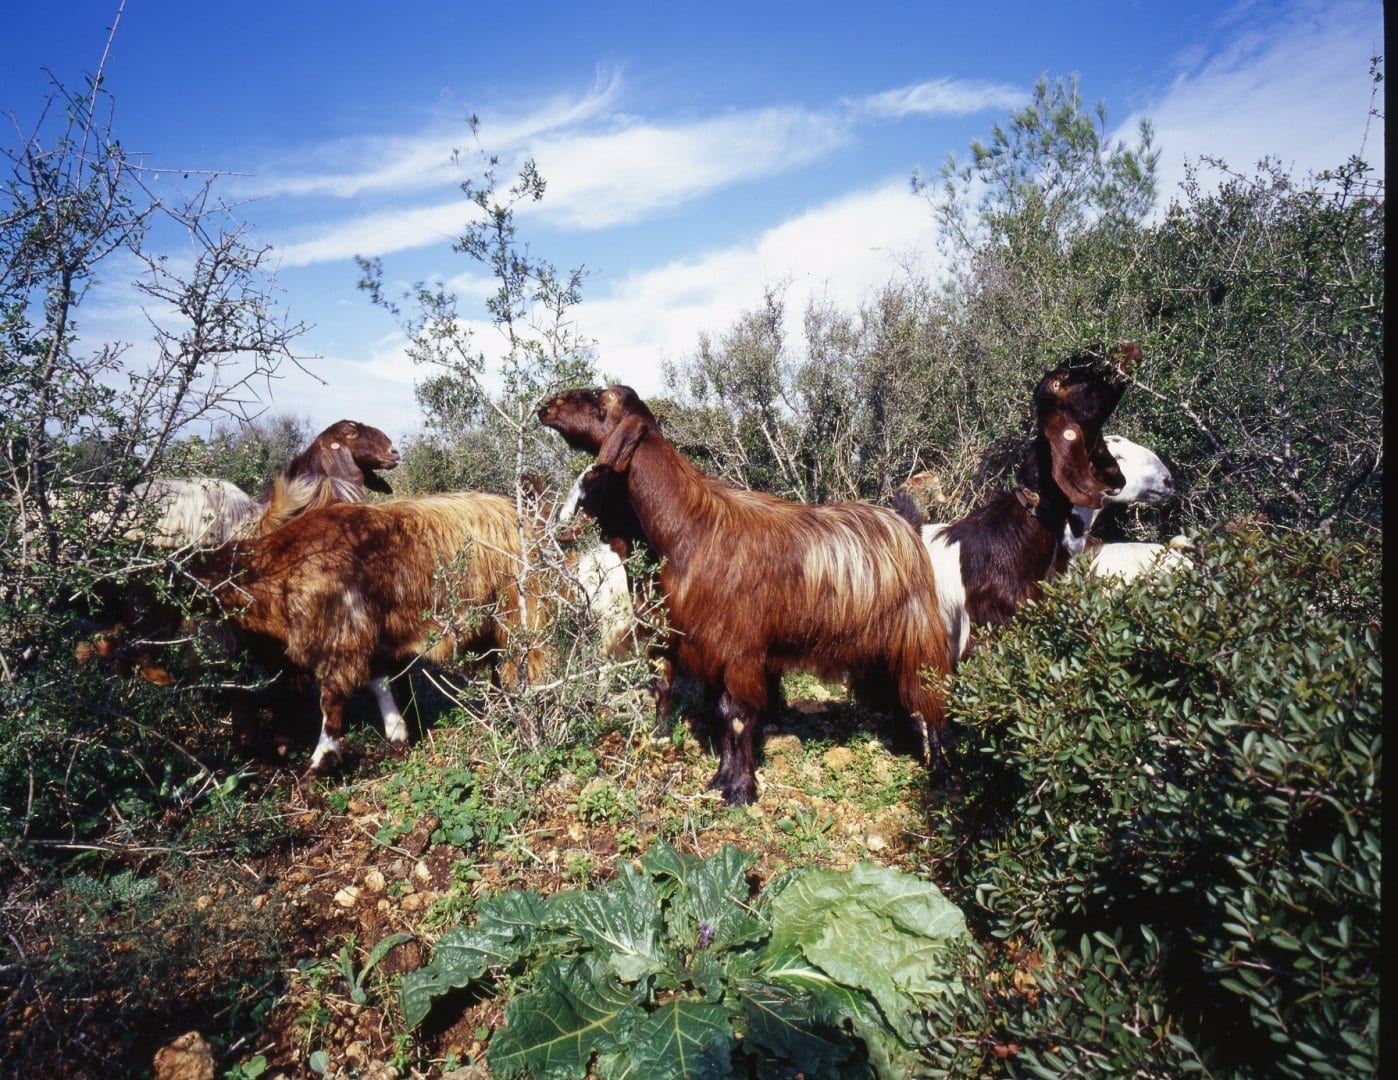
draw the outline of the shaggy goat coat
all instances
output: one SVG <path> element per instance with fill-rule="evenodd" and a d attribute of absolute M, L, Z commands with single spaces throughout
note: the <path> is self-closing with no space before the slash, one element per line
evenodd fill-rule
<path fill-rule="evenodd" d="M 194 568 L 204 580 L 213 582 L 220 603 L 239 626 L 282 643 L 291 662 L 313 673 L 320 683 L 322 731 L 310 771 L 323 772 L 337 764 L 344 703 L 355 689 L 396 671 L 418 655 L 442 661 L 467 650 L 504 649 L 516 627 L 535 625 L 537 602 L 520 596 L 521 532 L 512 502 L 499 496 L 464 493 L 397 500 L 375 505 L 346 503 L 310 510 L 261 539 L 240 542 L 199 557 Z M 502 680 L 518 678 L 518 668 L 508 660 L 499 665 Z M 395 745 L 406 742 L 406 728 L 386 732 Z M 535 675 L 539 657 L 532 650 L 525 659 L 531 676 Z M 382 684 L 372 686 L 383 709 Z"/>
<path fill-rule="evenodd" d="M 562 431 L 573 445 L 588 445 L 601 435 L 597 465 L 623 478 L 628 499 L 650 545 L 664 558 L 659 578 L 678 645 L 678 661 L 687 670 L 720 692 L 719 767 L 712 782 L 731 804 L 749 803 L 756 797 L 755 731 L 783 671 L 808 668 L 828 677 L 848 676 L 862 689 L 880 688 L 897 701 L 940 758 L 945 717 L 942 699 L 923 683 L 925 673 L 948 671 L 949 658 L 929 562 L 913 530 L 889 510 L 859 503 L 813 507 L 734 488 L 701 474 L 662 437 L 653 418 L 628 387 L 614 387 L 604 391 L 570 391 L 543 407 L 540 420 Z"/>

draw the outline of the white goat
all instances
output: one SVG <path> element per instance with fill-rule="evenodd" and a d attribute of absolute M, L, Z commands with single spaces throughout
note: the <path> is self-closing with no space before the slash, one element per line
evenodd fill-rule
<path fill-rule="evenodd" d="M 128 539 L 144 539 L 161 548 L 172 549 L 195 546 L 218 546 L 244 534 L 261 513 L 262 506 L 232 483 L 225 480 L 206 477 L 187 479 L 156 477 L 134 491 L 133 497 L 138 503 L 151 505 L 156 515 L 149 525 L 128 530 Z"/>
<path fill-rule="evenodd" d="M 1103 511 L 1075 505 L 1072 517 L 1064 531 L 1063 546 L 1071 556 L 1087 554 L 1089 573 L 1128 582 L 1148 573 L 1167 573 L 1191 564 L 1184 552 L 1194 547 L 1185 535 L 1174 537 L 1168 545 L 1148 542 L 1094 542 L 1090 531 Z M 1126 484 L 1119 493 L 1103 497 L 1104 506 L 1137 503 L 1160 506 L 1174 496 L 1173 478 L 1167 466 L 1152 450 L 1121 436 L 1109 435 L 1103 438 L 1126 478 Z"/>
<path fill-rule="evenodd" d="M 634 640 L 636 618 L 633 599 L 623 559 L 608 543 L 598 542 L 580 553 L 571 571 L 585 598 L 586 611 L 595 625 L 600 629 L 604 652 L 613 657 L 623 655 Z M 575 481 L 558 512 L 558 520 L 561 525 L 569 525 L 575 518 L 582 495 L 582 485 L 586 470 Z"/>

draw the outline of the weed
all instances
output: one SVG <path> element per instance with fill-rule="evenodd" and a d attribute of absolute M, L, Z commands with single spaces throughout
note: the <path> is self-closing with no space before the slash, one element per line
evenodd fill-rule
<path fill-rule="evenodd" d="M 369 952 L 363 967 L 356 974 L 353 964 L 353 957 L 357 942 L 352 935 L 346 939 L 337 957 L 337 963 L 339 971 L 349 988 L 350 1000 L 357 1005 L 365 1005 L 368 1000 L 368 994 L 363 983 L 376 965 L 396 946 L 412 939 L 412 935 L 404 933 L 395 933 L 380 940 Z"/>
<path fill-rule="evenodd" d="M 809 857 L 813 853 L 824 857 L 829 854 L 828 834 L 835 825 L 835 817 L 822 814 L 814 808 L 803 804 L 797 804 L 791 816 L 779 820 L 777 828 L 791 840 L 791 844 L 783 844 L 783 850 L 794 859 Z"/>
<path fill-rule="evenodd" d="M 239 1063 L 224 1072 L 224 1080 L 257 1080 L 265 1074 L 268 1066 L 267 1059 L 262 1055 L 257 1055 L 244 1062 Z"/>

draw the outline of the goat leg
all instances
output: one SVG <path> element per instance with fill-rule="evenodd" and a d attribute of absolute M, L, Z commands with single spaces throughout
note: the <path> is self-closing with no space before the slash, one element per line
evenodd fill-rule
<path fill-rule="evenodd" d="M 405 754 L 409 737 L 406 723 L 393 697 L 388 677 L 381 676 L 370 679 L 369 687 L 377 702 L 384 724 L 385 735 L 394 754 Z"/>
<path fill-rule="evenodd" d="M 322 684 L 320 696 L 322 723 L 320 735 L 307 772 L 308 777 L 323 776 L 339 767 L 341 761 L 340 739 L 343 729 L 343 708 L 348 695 L 327 684 Z"/>
<path fill-rule="evenodd" d="M 717 714 L 719 767 L 708 787 L 723 792 L 725 802 L 731 805 L 745 805 L 756 801 L 755 752 L 759 710 L 739 701 L 726 690 L 720 699 Z"/>

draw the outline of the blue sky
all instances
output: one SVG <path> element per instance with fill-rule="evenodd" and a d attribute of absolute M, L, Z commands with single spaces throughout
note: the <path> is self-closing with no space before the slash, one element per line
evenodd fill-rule
<path fill-rule="evenodd" d="M 1185 160 L 1212 154 L 1243 170 L 1270 154 L 1300 174 L 1336 165 L 1361 150 L 1382 169 L 1383 122 L 1369 119 L 1368 56 L 1383 47 L 1382 5 L 1372 0 L 1132 3 L 780 3 L 479 5 L 246 0 L 237 4 L 128 0 L 106 69 L 122 143 L 156 166 L 226 172 L 221 188 L 278 256 L 280 293 L 290 316 L 314 325 L 298 345 L 316 379 L 290 371 L 267 404 L 323 427 L 342 415 L 376 424 L 401 440 L 421 425 L 411 386 L 425 374 L 406 360 L 396 327 L 357 290 L 353 255 L 382 256 L 390 282 L 444 277 L 469 297 L 483 291 L 479 269 L 449 249 L 467 214 L 452 150 L 475 151 L 464 119 L 478 115 L 482 147 L 511 163 L 532 155 L 550 184 L 545 201 L 519 221 L 533 252 L 564 268 L 588 268 L 576 329 L 596 343 L 599 369 L 647 394 L 660 390 L 660 362 L 690 355 L 700 332 L 721 333 L 742 310 L 760 303 L 764 285 L 782 281 L 794 315 L 814 296 L 848 307 L 908 269 L 935 277 L 939 259 L 930 206 L 908 188 L 915 167 L 931 173 L 1027 98 L 1038 76 L 1078 74 L 1085 99 L 1107 102 L 1109 128 L 1130 139 L 1141 116 L 1155 124 L 1165 198 L 1182 178 Z M 118 1 L 67 0 L 60 21 L 45 4 L 7 3 L 0 47 L 0 102 L 6 146 L 34 123 L 47 87 L 46 67 L 72 87 L 97 66 Z M 81 326 L 93 338 L 141 341 L 140 313 L 116 290 L 90 301 Z M 482 326 L 477 341 L 489 354 L 493 331 Z"/>

